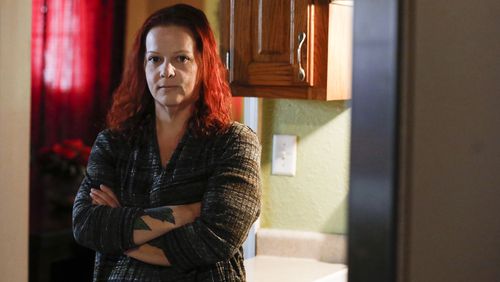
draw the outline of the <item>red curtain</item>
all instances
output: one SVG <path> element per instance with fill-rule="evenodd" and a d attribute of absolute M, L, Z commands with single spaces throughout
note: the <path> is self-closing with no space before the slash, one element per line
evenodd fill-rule
<path fill-rule="evenodd" d="M 115 0 L 33 0 L 32 21 L 32 46 L 31 53 L 32 66 L 31 144 L 33 161 L 31 166 L 30 187 L 30 231 L 35 233 L 49 230 L 51 225 L 47 223 L 47 202 L 45 188 L 41 183 L 38 165 L 34 160 L 40 148 L 58 143 L 66 139 L 82 139 L 86 144 L 91 145 L 96 135 L 104 126 L 105 115 L 111 101 L 112 91 L 119 81 L 121 75 L 123 52 L 125 1 Z"/>
<path fill-rule="evenodd" d="M 32 42 L 32 146 L 34 150 L 68 138 L 81 138 L 88 144 L 92 142 L 98 130 L 102 128 L 105 113 L 110 103 L 111 91 L 111 83 L 114 4 L 112 0 L 33 0 Z"/>

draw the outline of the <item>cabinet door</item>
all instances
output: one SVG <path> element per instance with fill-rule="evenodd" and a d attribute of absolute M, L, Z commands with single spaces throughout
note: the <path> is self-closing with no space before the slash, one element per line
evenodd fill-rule
<path fill-rule="evenodd" d="M 310 86 L 310 56 L 308 22 L 308 0 L 232 0 L 230 7 L 230 56 L 231 66 L 229 72 L 229 80 L 232 85 L 243 86 Z M 305 36 L 299 54 L 299 36 L 302 32 Z M 299 59 L 300 55 L 300 64 L 303 70 L 303 76 L 299 77 Z"/>

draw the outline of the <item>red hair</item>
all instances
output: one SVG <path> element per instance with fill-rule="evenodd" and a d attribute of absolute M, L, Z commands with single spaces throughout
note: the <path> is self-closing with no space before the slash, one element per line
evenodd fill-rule
<path fill-rule="evenodd" d="M 145 118 L 154 113 L 154 101 L 148 88 L 144 69 L 145 39 L 149 31 L 156 26 L 163 26 L 174 25 L 188 28 L 194 36 L 199 57 L 198 79 L 200 87 L 200 94 L 190 121 L 195 133 L 199 136 L 206 136 L 222 132 L 228 128 L 231 121 L 230 113 L 231 109 L 231 94 L 230 89 L 225 79 L 225 70 L 218 54 L 215 38 L 204 13 L 200 10 L 186 4 L 179 4 L 156 11 L 148 18 L 138 32 L 126 65 L 122 80 L 114 94 L 112 106 L 107 116 L 107 125 L 112 131 L 128 135 L 133 131 L 140 128 Z"/>

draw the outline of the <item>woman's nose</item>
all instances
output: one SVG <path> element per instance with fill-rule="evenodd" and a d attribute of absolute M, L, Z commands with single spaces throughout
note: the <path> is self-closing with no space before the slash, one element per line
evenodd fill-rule
<path fill-rule="evenodd" d="M 171 63 L 167 62 L 165 62 L 161 70 L 160 75 L 163 78 L 167 78 L 165 77 L 171 78 L 175 77 L 175 69 Z"/>

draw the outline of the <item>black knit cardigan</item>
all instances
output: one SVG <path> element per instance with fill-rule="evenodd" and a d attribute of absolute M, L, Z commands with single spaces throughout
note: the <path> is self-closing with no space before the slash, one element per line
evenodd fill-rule
<path fill-rule="evenodd" d="M 208 138 L 197 138 L 190 129 L 183 136 L 166 167 L 162 168 L 154 123 L 150 121 L 134 139 L 128 140 L 115 136 L 107 129 L 98 134 L 89 159 L 86 175 L 77 194 L 73 209 L 73 232 L 77 242 L 96 251 L 94 281 L 245 281 L 242 245 L 252 224 L 259 215 L 261 194 L 260 179 L 260 156 L 261 148 L 255 133 L 245 125 L 234 122 L 227 132 Z M 194 222 L 170 231 L 156 240 L 172 265 L 168 267 L 151 265 L 123 255 L 124 251 L 137 246 L 132 241 L 133 225 L 136 218 L 142 215 L 145 208 L 198 202 L 202 202 L 201 215 Z M 92 205 L 89 193 L 91 188 L 97 188 L 101 183 L 111 187 L 118 197 L 122 207 L 118 208 Z"/>

